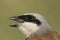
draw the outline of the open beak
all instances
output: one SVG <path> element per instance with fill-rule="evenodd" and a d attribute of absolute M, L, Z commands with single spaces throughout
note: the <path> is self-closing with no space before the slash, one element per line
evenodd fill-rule
<path fill-rule="evenodd" d="M 15 16 L 12 17 L 10 17 L 9 20 L 13 20 L 17 22 L 22 23 L 25 21 L 21 19 L 19 19 Z M 11 27 L 18 27 L 17 24 L 10 24 L 12 25 L 8 25 Z"/>
<path fill-rule="evenodd" d="M 10 24 L 12 25 L 8 25 L 11 27 L 17 27 L 17 24 Z M 14 16 L 9 18 L 11 20 L 16 20 L 16 17 Z"/>

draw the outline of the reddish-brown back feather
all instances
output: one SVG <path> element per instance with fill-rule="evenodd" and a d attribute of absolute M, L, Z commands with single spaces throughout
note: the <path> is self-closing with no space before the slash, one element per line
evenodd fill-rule
<path fill-rule="evenodd" d="M 58 35 L 58 33 L 54 31 L 55 32 L 50 32 L 52 31 L 48 32 L 47 32 L 42 35 L 33 35 L 32 37 L 32 35 L 25 40 L 60 40 L 60 35 Z"/>

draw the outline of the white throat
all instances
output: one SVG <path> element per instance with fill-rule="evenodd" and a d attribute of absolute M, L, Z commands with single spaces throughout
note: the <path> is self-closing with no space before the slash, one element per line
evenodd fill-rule
<path fill-rule="evenodd" d="M 19 30 L 21 30 L 26 37 L 30 36 L 32 34 L 38 30 L 39 29 L 38 25 L 30 22 L 24 22 L 24 24 L 23 22 L 21 26 L 19 23 L 19 28 L 18 26 Z"/>

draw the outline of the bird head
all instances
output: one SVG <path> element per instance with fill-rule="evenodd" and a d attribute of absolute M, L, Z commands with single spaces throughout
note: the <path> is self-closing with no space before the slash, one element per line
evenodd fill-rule
<path fill-rule="evenodd" d="M 9 26 L 14 27 L 18 27 L 19 29 L 20 30 L 21 30 L 26 37 L 27 37 L 35 33 L 38 34 L 39 33 L 43 34 L 41 33 L 46 31 L 44 30 L 50 30 L 51 29 L 48 23 L 43 16 L 37 13 L 27 13 L 23 14 L 19 16 L 13 16 L 8 19 L 13 20 L 19 23 L 17 24 L 13 24 Z"/>

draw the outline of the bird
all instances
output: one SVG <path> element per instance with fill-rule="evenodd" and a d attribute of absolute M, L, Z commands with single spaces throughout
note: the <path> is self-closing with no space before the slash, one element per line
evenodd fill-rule
<path fill-rule="evenodd" d="M 38 13 L 25 13 L 17 16 L 13 16 L 8 19 L 13 20 L 19 23 L 14 24 L 9 25 L 12 27 L 16 27 L 22 32 L 25 37 L 25 39 L 23 40 L 60 40 L 60 35 L 53 29 L 52 28 L 48 23 L 44 16 Z"/>

